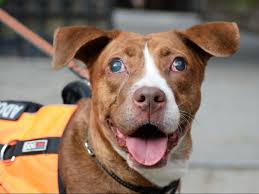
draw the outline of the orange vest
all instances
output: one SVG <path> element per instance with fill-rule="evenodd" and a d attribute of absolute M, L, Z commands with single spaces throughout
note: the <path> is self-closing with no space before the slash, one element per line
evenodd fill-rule
<path fill-rule="evenodd" d="M 0 193 L 59 193 L 58 182 L 58 155 L 53 153 L 54 154 L 47 154 L 25 155 L 17 156 L 12 162 L 0 161 Z M 24 141 L 42 138 L 57 137 L 61 137 L 66 126 L 77 107 L 72 105 L 49 105 L 41 108 L 35 113 L 22 113 L 22 114 L 17 121 L 3 120 L 0 119 L 0 144 L 4 145 L 14 141 L 15 140 Z M 26 150 L 30 149 L 30 145 L 27 145 Z M 41 141 L 39 145 L 41 145 Z"/>

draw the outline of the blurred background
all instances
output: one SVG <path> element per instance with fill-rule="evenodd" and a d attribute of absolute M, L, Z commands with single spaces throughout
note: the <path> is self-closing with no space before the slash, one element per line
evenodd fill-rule
<path fill-rule="evenodd" d="M 124 30 L 145 33 L 163 31 L 175 28 L 183 29 L 202 22 L 220 20 L 237 22 L 241 30 L 241 48 L 233 57 L 225 59 L 211 59 L 207 67 L 206 76 L 202 90 L 202 105 L 196 117 L 192 131 L 193 137 L 193 153 L 191 157 L 190 170 L 183 179 L 182 192 L 213 193 L 225 192 L 230 193 L 259 193 L 259 62 L 259 0 L 148 0 L 14 0 L 0 0 L 0 6 L 41 36 L 52 43 L 53 30 L 59 26 L 70 25 L 93 25 L 106 29 L 118 28 Z M 21 38 L 12 30 L 0 23 L 0 100 L 27 100 L 34 101 L 44 104 L 62 103 L 61 96 L 61 90 L 67 83 L 79 79 L 68 70 L 64 69 L 56 72 L 51 70 L 51 59 L 28 42 Z"/>

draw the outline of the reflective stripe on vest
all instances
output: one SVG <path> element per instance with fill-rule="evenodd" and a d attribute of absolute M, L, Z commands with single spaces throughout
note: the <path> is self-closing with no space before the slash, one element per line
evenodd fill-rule
<path fill-rule="evenodd" d="M 37 155 L 23 155 L 15 158 L 14 162 L 8 163 L 0 162 L 0 193 L 59 193 L 58 182 L 58 154 L 39 154 Z M 25 141 L 29 140 L 52 137 L 61 137 L 66 126 L 75 111 L 77 107 L 72 105 L 50 105 L 48 106 L 44 106 L 35 113 L 23 113 L 17 121 L 0 120 L 0 144 L 7 144 L 15 140 Z M 26 146 L 25 151 L 31 149 L 29 142 Z"/>

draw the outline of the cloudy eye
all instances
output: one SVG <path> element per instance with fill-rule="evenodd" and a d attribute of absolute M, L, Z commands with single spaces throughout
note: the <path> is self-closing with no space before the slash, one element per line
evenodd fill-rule
<path fill-rule="evenodd" d="M 186 69 L 187 65 L 185 61 L 182 57 L 176 57 L 173 62 L 170 68 L 172 72 L 173 71 L 175 72 L 184 71 Z"/>
<path fill-rule="evenodd" d="M 114 73 L 120 73 L 125 71 L 125 67 L 121 59 L 116 58 L 112 60 L 109 65 L 110 69 L 111 72 Z"/>

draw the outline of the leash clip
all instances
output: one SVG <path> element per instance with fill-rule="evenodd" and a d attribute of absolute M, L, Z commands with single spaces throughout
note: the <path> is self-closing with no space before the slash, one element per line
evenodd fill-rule
<path fill-rule="evenodd" d="M 5 153 L 8 147 L 16 144 L 16 141 L 13 141 L 7 144 L 4 144 L 4 145 L 1 150 L 0 153 L 0 160 L 5 163 L 9 163 L 14 162 L 14 161 L 16 157 L 14 156 L 10 157 L 12 158 L 7 160 L 4 159 Z"/>
<path fill-rule="evenodd" d="M 95 155 L 93 150 L 89 144 L 87 143 L 89 142 L 85 142 L 85 144 L 88 154 L 93 157 Z"/>

